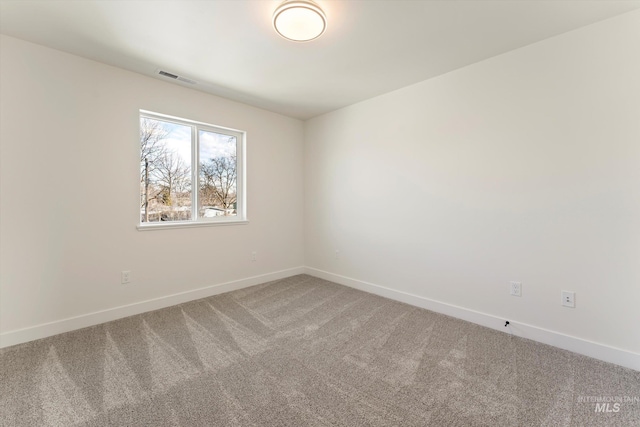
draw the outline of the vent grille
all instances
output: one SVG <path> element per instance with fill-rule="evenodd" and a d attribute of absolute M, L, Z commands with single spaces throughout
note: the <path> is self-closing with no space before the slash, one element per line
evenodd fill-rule
<path fill-rule="evenodd" d="M 186 83 L 194 85 L 198 83 L 197 82 L 193 80 L 162 70 L 158 70 L 157 73 L 162 76 L 176 80 Z"/>
<path fill-rule="evenodd" d="M 178 76 L 174 74 L 169 73 L 161 70 L 157 73 L 163 76 L 168 77 L 174 79 L 178 79 Z"/>

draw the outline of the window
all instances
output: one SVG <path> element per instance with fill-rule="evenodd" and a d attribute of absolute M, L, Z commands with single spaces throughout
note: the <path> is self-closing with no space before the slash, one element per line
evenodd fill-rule
<path fill-rule="evenodd" d="M 245 222 L 244 179 L 244 132 L 149 112 L 140 111 L 140 229 L 145 229 L 212 224 L 224 224 Z"/>

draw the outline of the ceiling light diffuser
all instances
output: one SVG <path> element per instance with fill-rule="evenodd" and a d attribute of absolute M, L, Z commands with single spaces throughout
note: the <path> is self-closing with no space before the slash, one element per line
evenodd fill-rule
<path fill-rule="evenodd" d="M 324 33 L 326 26 L 326 16 L 321 8 L 311 0 L 287 0 L 280 5 L 275 11 L 273 15 L 273 25 L 276 31 L 283 37 L 289 40 L 300 42 L 310 41 L 317 38 Z"/>

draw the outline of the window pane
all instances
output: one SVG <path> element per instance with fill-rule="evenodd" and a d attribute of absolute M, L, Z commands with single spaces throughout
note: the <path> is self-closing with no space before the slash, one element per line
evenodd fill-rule
<path fill-rule="evenodd" d="M 141 162 L 140 190 L 141 198 L 141 222 L 175 221 L 190 220 L 192 199 L 191 194 L 191 127 L 145 117 L 141 117 L 140 122 Z"/>
<path fill-rule="evenodd" d="M 237 212 L 237 166 L 236 149 L 237 137 L 229 135 L 199 130 L 199 160 L 200 164 L 199 179 L 199 217 L 210 218 L 221 216 L 235 216 Z"/>

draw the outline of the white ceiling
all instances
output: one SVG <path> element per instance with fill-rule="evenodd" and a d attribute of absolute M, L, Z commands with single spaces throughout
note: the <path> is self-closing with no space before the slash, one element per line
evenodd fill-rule
<path fill-rule="evenodd" d="M 294 43 L 279 37 L 271 26 L 271 15 L 281 0 L 188 0 L 170 1 L 136 0 L 120 1 L 96 0 L 18 1 L 0 0 L 0 31 L 5 34 L 158 78 L 157 70 L 162 69 L 198 82 L 187 86 L 301 119 L 305 119 L 451 71 L 464 66 L 640 7 L 640 1 L 512 0 L 431 1 L 425 0 L 316 0 L 328 16 L 328 29 L 322 37 L 309 43 Z"/>

